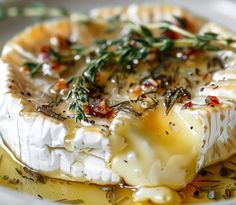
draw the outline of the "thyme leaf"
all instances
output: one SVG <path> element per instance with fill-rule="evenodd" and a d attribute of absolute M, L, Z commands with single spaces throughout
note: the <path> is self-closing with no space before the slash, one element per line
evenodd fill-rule
<path fill-rule="evenodd" d="M 168 38 L 167 38 L 162 41 L 163 45 L 160 46 L 159 50 L 161 51 L 165 51 L 171 48 L 174 44 L 173 40 L 172 40 Z"/>
<path fill-rule="evenodd" d="M 95 82 L 96 78 L 96 73 L 104 69 L 107 64 L 111 62 L 113 55 L 113 53 L 109 52 L 104 52 L 100 57 L 91 61 L 88 66 L 83 73 L 83 77 L 89 82 L 91 83 Z"/>
<path fill-rule="evenodd" d="M 140 26 L 141 32 L 143 35 L 144 36 L 149 38 L 153 38 L 153 36 L 151 30 L 146 27 L 147 26 L 142 25 Z"/>
<path fill-rule="evenodd" d="M 185 19 L 179 16 L 174 15 L 173 18 L 174 16 L 174 18 L 178 23 L 181 28 L 186 29 L 187 27 L 187 23 Z"/>
<path fill-rule="evenodd" d="M 58 203 L 69 204 L 84 204 L 84 201 L 81 199 L 74 199 L 70 200 L 66 199 L 61 199 L 54 201 Z"/>

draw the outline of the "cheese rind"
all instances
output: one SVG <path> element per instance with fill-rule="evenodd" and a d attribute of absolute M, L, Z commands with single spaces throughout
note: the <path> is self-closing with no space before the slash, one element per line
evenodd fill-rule
<path fill-rule="evenodd" d="M 200 95 L 198 96 L 206 96 L 211 95 L 209 96 L 214 96 L 231 99 L 236 99 L 236 80 L 225 80 L 223 81 L 212 81 L 209 85 L 203 86 L 201 88 L 198 94 Z"/>
<path fill-rule="evenodd" d="M 1 61 L 0 66 L 2 70 L 0 78 L 2 79 L 0 83 L 1 90 L 0 103 L 1 109 L 0 116 L 1 122 L 0 126 L 2 141 L 14 154 L 18 160 L 22 161 L 26 165 L 33 169 L 50 176 L 74 180 L 85 181 L 101 184 L 117 184 L 120 180 L 119 176 L 110 169 L 107 165 L 111 156 L 111 152 L 108 137 L 108 132 L 107 128 L 98 126 L 91 129 L 89 126 L 77 129 L 75 136 L 72 140 L 66 140 L 70 130 L 61 122 L 57 122 L 39 113 L 33 112 L 31 113 L 23 112 L 32 103 L 18 97 L 22 85 L 30 86 L 28 81 L 21 76 L 18 71 Z M 72 150 L 68 150 L 67 147 L 72 147 Z"/>
<path fill-rule="evenodd" d="M 195 119 L 201 123 L 200 129 L 203 131 L 202 137 L 203 135 L 201 150 L 201 154 L 198 161 L 198 171 L 202 167 L 208 166 L 217 162 L 218 161 L 222 161 L 235 154 L 235 148 L 234 148 L 236 144 L 235 135 L 233 131 L 236 127 L 236 123 L 235 119 L 236 115 L 236 106 L 235 101 L 229 100 L 231 99 L 220 98 L 220 105 L 215 105 L 214 107 L 208 106 L 203 106 L 205 103 L 205 97 L 197 97 L 192 100 L 194 107 L 188 110 L 184 110 L 187 114 L 194 116 Z"/>

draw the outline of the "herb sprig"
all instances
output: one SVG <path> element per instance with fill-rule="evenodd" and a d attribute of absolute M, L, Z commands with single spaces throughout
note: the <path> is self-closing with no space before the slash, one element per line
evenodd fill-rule
<path fill-rule="evenodd" d="M 84 111 L 84 107 L 83 109 L 84 104 L 88 103 L 88 96 L 89 90 L 85 87 L 84 83 L 85 83 L 83 78 L 82 77 L 78 77 L 78 78 L 73 79 L 74 83 L 72 87 L 72 88 L 68 94 L 66 99 L 72 99 L 72 101 L 69 105 L 68 109 L 70 110 L 74 110 L 76 113 L 76 118 L 75 116 L 76 121 L 82 121 L 80 120 L 87 121 L 88 121 L 88 119 L 85 114 Z"/>

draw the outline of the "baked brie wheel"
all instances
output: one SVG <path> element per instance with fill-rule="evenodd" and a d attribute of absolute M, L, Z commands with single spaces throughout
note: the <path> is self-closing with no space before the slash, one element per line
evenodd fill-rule
<path fill-rule="evenodd" d="M 180 198 L 176 192 L 190 183 L 200 168 L 226 159 L 236 153 L 236 103 L 236 74 L 235 35 L 220 26 L 197 17 L 176 6 L 163 6 L 157 5 L 143 6 L 132 5 L 127 7 L 92 10 L 89 17 L 74 15 L 70 18 L 38 24 L 27 29 L 8 42 L 3 49 L 0 65 L 0 120 L 1 144 L 17 162 L 41 174 L 55 178 L 106 185 L 131 186 L 135 191 L 133 195 L 135 201 L 151 201 L 158 204 L 179 204 Z"/>

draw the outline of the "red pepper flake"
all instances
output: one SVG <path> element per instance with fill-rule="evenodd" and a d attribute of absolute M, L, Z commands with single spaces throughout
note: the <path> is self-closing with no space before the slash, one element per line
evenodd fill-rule
<path fill-rule="evenodd" d="M 51 47 L 50 45 L 46 45 L 41 48 L 41 52 L 46 53 L 48 53 L 50 51 Z"/>
<path fill-rule="evenodd" d="M 51 70 L 59 70 L 61 66 L 62 65 L 58 63 L 54 63 L 51 68 L 53 69 Z"/>
<path fill-rule="evenodd" d="M 99 99 L 95 99 L 94 102 L 89 105 L 85 105 L 83 108 L 85 113 L 92 116 L 101 118 L 105 118 L 109 119 L 112 118 L 114 113 L 112 109 L 106 104 L 105 100 Z"/>
<path fill-rule="evenodd" d="M 164 36 L 169 38 L 173 40 L 176 40 L 181 38 L 181 35 L 180 34 L 173 31 L 170 31 L 168 30 L 164 32 L 163 33 Z M 182 24 L 181 26 L 177 20 L 176 19 L 173 23 L 174 25 L 181 28 L 182 26 Z M 185 21 L 184 19 L 184 23 L 185 25 Z"/>
<path fill-rule="evenodd" d="M 145 94 L 141 94 L 140 97 L 143 98 L 147 98 L 147 95 Z"/>
<path fill-rule="evenodd" d="M 39 55 L 39 56 L 43 61 L 44 59 L 44 61 L 49 59 L 49 55 L 48 52 L 41 52 Z"/>
<path fill-rule="evenodd" d="M 209 74 L 207 73 L 205 74 L 204 74 L 202 78 L 204 79 L 202 80 L 206 80 L 209 76 Z"/>
<path fill-rule="evenodd" d="M 113 110 L 110 110 L 106 115 L 105 117 L 108 119 L 111 119 L 112 118 L 114 114 Z"/>
<path fill-rule="evenodd" d="M 101 73 L 100 72 L 96 72 L 96 81 L 99 81 L 101 78 Z"/>
<path fill-rule="evenodd" d="M 161 84 L 161 80 L 155 80 L 151 78 L 149 79 L 148 79 L 143 82 L 141 87 L 142 89 L 148 91 L 146 90 L 154 91 L 154 90 L 156 91 L 160 88 Z"/>
<path fill-rule="evenodd" d="M 131 46 L 134 47 L 136 46 L 136 41 L 132 40 L 130 43 Z"/>
<path fill-rule="evenodd" d="M 45 45 L 41 48 L 40 53 L 39 55 L 42 60 L 48 60 L 50 58 L 49 53 L 51 49 L 51 46 L 49 45 Z"/>
<path fill-rule="evenodd" d="M 188 109 L 192 107 L 193 105 L 191 101 L 188 102 L 187 102 L 183 105 L 182 109 Z"/>
<path fill-rule="evenodd" d="M 91 109 L 89 105 L 83 105 L 83 109 L 84 113 L 86 113 L 88 115 L 92 114 L 91 113 Z"/>
<path fill-rule="evenodd" d="M 173 40 L 176 40 L 181 38 L 181 35 L 175 32 L 171 31 L 165 31 L 163 34 L 164 36 L 169 38 Z"/>
<path fill-rule="evenodd" d="M 68 46 L 68 41 L 66 39 L 59 35 L 58 34 L 55 38 L 57 39 L 59 48 L 67 48 Z"/>
<path fill-rule="evenodd" d="M 59 79 L 55 84 L 53 88 L 54 90 L 59 91 L 66 88 L 67 87 L 66 80 L 64 79 Z"/>
<path fill-rule="evenodd" d="M 135 86 L 128 91 L 133 94 L 140 95 L 141 93 L 141 89 L 140 85 L 137 85 Z"/>
<path fill-rule="evenodd" d="M 195 49 L 191 48 L 187 48 L 185 49 L 184 49 L 183 53 L 185 57 L 186 55 L 186 58 L 188 58 L 193 55 L 197 53 L 197 51 Z"/>
<path fill-rule="evenodd" d="M 215 107 L 213 106 L 218 105 L 220 104 L 219 99 L 215 96 L 207 96 L 205 100 L 206 104 L 209 106 Z"/>
<path fill-rule="evenodd" d="M 173 23 L 173 25 L 178 26 L 176 27 L 182 28 L 187 30 L 191 30 L 189 31 L 194 30 L 190 28 L 192 27 L 189 21 L 186 17 L 179 17 L 177 18 L 181 19 L 181 24 L 180 22 L 176 17 L 175 20 Z M 164 36 L 169 38 L 173 40 L 176 40 L 181 38 L 182 36 L 182 35 L 173 31 L 168 31 L 168 30 L 164 32 L 163 33 Z"/>
<path fill-rule="evenodd" d="M 28 74 L 30 71 L 30 69 L 29 68 L 24 66 L 25 67 L 21 67 L 20 69 L 20 73 L 24 75 Z"/>

